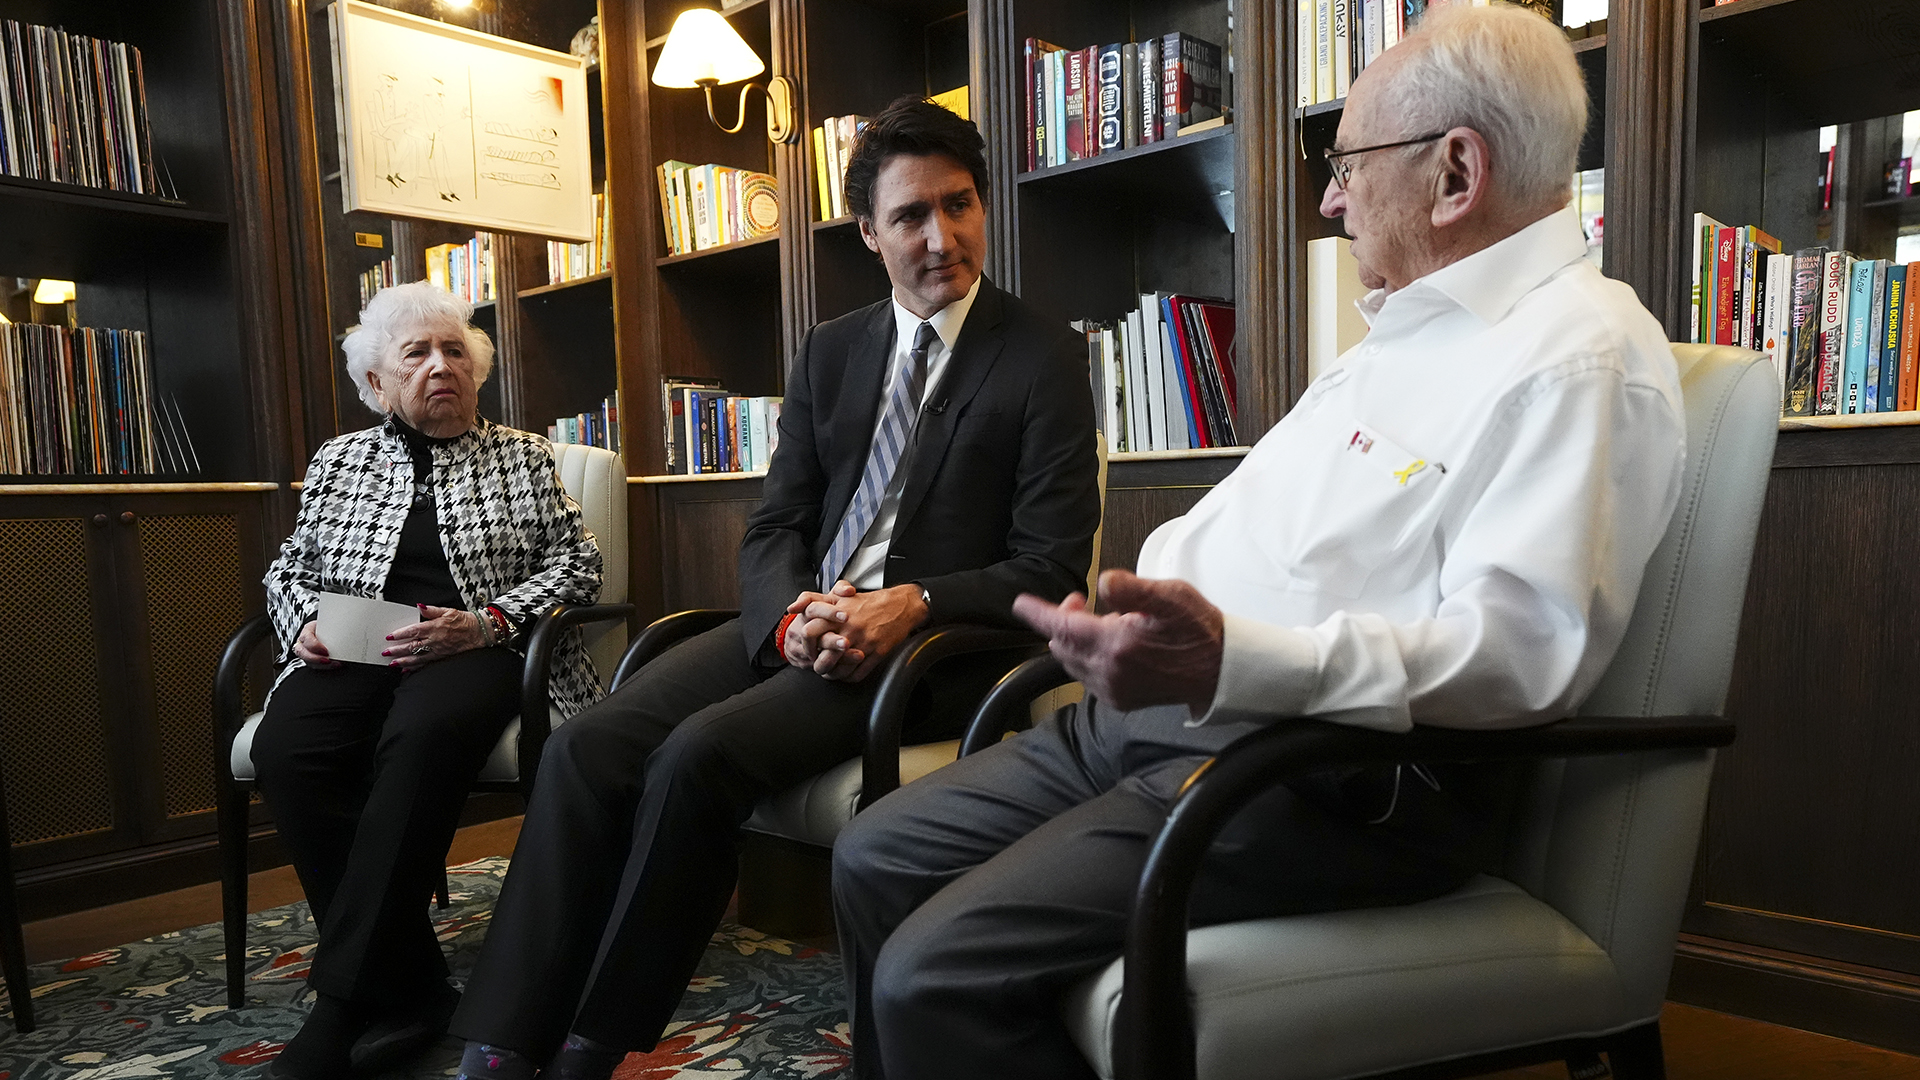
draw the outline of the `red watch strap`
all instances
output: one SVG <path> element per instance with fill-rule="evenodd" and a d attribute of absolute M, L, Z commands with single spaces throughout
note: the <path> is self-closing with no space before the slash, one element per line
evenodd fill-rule
<path fill-rule="evenodd" d="M 798 616 L 798 613 L 788 613 L 778 625 L 774 639 L 775 649 L 784 655 L 784 640 L 790 626 Z"/>

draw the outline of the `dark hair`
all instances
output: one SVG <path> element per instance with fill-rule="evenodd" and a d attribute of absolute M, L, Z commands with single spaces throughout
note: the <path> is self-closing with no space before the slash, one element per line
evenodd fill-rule
<path fill-rule="evenodd" d="M 940 154 L 949 157 L 971 173 L 977 193 L 983 204 L 988 197 L 990 183 L 983 151 L 985 142 L 975 125 L 936 103 L 911 96 L 897 99 L 870 120 L 856 142 L 843 177 L 846 206 L 856 218 L 872 218 L 872 188 L 885 161 L 897 154 L 925 155 Z"/>

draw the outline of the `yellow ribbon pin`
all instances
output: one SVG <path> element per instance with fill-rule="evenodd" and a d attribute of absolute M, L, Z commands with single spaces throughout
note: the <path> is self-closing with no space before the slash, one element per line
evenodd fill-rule
<path fill-rule="evenodd" d="M 1423 460 L 1417 460 L 1403 469 L 1394 471 L 1392 475 L 1396 478 L 1400 486 L 1406 486 L 1411 476 L 1425 468 L 1427 463 Z"/>

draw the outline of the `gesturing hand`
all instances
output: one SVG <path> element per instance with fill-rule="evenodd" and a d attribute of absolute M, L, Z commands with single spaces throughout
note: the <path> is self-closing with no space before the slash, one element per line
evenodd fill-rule
<path fill-rule="evenodd" d="M 422 604 L 418 606 L 426 620 L 403 627 L 386 638 L 393 644 L 380 654 L 389 658 L 390 666 L 407 671 L 415 670 L 432 661 L 481 647 L 486 642 L 476 615 L 471 612 Z"/>
<path fill-rule="evenodd" d="M 1098 580 L 1103 615 L 1088 612 L 1084 597 L 1076 594 L 1055 605 L 1028 593 L 1015 599 L 1014 613 L 1049 640 L 1050 650 L 1091 693 L 1118 708 L 1130 710 L 1158 704 L 1185 703 L 1196 716 L 1208 711 L 1217 687 L 1223 649 L 1224 615 L 1192 586 L 1182 581 L 1146 580 L 1124 570 L 1108 570 Z"/>

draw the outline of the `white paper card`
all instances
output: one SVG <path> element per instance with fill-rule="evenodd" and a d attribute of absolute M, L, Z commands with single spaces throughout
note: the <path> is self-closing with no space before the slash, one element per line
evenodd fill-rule
<path fill-rule="evenodd" d="M 420 613 L 416 606 L 337 594 L 321 593 L 318 597 L 317 635 L 333 660 L 386 666 L 391 658 L 380 655 L 391 645 L 386 636 L 397 630 L 420 621 Z"/>

